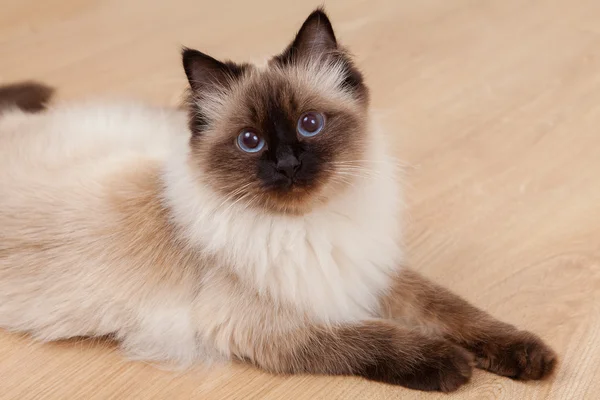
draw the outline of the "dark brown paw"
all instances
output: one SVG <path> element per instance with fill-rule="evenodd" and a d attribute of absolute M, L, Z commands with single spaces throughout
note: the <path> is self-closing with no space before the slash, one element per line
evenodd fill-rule
<path fill-rule="evenodd" d="M 472 370 L 475 365 L 475 359 L 469 352 L 448 342 L 442 341 L 434 341 L 424 347 L 423 352 L 412 362 L 407 364 L 407 360 L 400 355 L 398 360 L 392 359 L 381 359 L 374 365 L 369 366 L 362 375 L 369 379 L 402 386 L 417 390 L 451 392 L 468 382 L 472 374 Z"/>
<path fill-rule="evenodd" d="M 538 380 L 549 376 L 554 370 L 556 363 L 556 354 L 543 341 L 533 334 L 523 331 L 514 331 L 504 335 L 500 335 L 486 342 L 479 345 L 475 352 L 477 356 L 477 366 L 497 374 L 520 380 Z"/>

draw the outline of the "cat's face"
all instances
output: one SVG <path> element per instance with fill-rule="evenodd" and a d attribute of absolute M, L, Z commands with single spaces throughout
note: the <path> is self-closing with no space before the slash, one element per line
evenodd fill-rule
<path fill-rule="evenodd" d="M 184 66 L 191 86 L 190 105 L 190 126 L 193 134 L 191 141 L 193 166 L 201 168 L 205 182 L 226 198 L 252 206 L 265 207 L 275 212 L 304 213 L 353 184 L 354 177 L 358 175 L 368 139 L 366 126 L 368 101 L 368 94 L 360 73 L 356 70 L 349 57 L 337 44 L 331 25 L 325 14 L 319 10 L 311 14 L 290 46 L 281 54 L 270 60 L 267 66 L 261 68 L 247 64 L 222 63 L 195 50 L 184 50 Z"/>

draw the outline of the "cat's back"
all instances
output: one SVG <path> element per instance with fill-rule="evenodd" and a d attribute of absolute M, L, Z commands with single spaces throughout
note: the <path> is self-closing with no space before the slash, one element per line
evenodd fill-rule
<path fill-rule="evenodd" d="M 111 104 L 91 103 L 79 105 L 64 106 L 38 114 L 31 114 L 16 110 L 0 115 L 0 178 L 3 184 L 17 176 L 19 181 L 27 181 L 44 176 L 44 182 L 53 183 L 61 179 L 61 174 L 78 172 L 85 175 L 100 168 L 108 168 L 112 165 L 122 163 L 136 157 L 163 159 L 175 145 L 187 139 L 186 118 L 183 112 L 174 110 L 157 108 L 136 104 Z"/>
<path fill-rule="evenodd" d="M 150 163 L 159 163 L 166 158 L 173 147 L 186 139 L 185 116 L 180 112 L 131 104 L 82 104 L 84 105 L 64 106 L 39 114 L 29 114 L 17 110 L 0 115 L 0 217 L 18 210 L 30 213 L 55 206 L 64 207 L 71 203 L 82 205 L 97 198 L 105 181 L 117 179 L 126 172 Z"/>

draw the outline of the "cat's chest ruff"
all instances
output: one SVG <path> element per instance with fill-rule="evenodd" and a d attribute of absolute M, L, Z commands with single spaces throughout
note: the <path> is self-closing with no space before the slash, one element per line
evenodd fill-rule
<path fill-rule="evenodd" d="M 398 244 L 399 228 L 392 199 L 386 199 L 376 207 L 365 207 L 362 199 L 353 198 L 349 204 L 340 204 L 300 218 L 271 215 L 255 212 L 216 211 L 210 214 L 199 229 L 195 231 L 201 246 L 222 261 L 227 268 L 231 268 L 246 283 L 250 283 L 259 294 L 264 295 L 282 305 L 292 307 L 315 319 L 330 322 L 338 322 L 366 318 L 373 315 L 379 303 L 379 295 L 388 288 L 391 278 L 401 263 L 401 252 Z"/>
<path fill-rule="evenodd" d="M 263 227 L 255 224 L 253 237 L 259 236 L 266 239 L 261 247 L 245 248 L 242 243 L 232 243 L 238 239 L 233 236 L 231 245 L 238 248 L 239 254 L 247 253 L 239 259 L 233 261 L 237 274 L 252 281 L 259 292 L 265 292 L 278 301 L 299 308 L 312 317 L 329 322 L 337 322 L 365 318 L 373 315 L 377 307 L 379 294 L 388 287 L 392 275 L 400 264 L 400 251 L 395 240 L 396 234 L 393 224 L 386 224 L 373 220 L 366 224 L 337 214 L 310 217 L 296 222 L 278 221 Z M 264 235 L 259 234 L 264 228 Z"/>

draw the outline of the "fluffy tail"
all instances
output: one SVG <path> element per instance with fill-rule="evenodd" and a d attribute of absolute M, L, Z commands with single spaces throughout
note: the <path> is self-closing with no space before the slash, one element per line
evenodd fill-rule
<path fill-rule="evenodd" d="M 36 82 L 31 81 L 29 82 L 22 82 L 0 86 L 0 112 L 9 108 L 17 108 L 29 112 L 37 112 L 45 109 L 54 92 L 54 89 L 46 85 Z"/>

